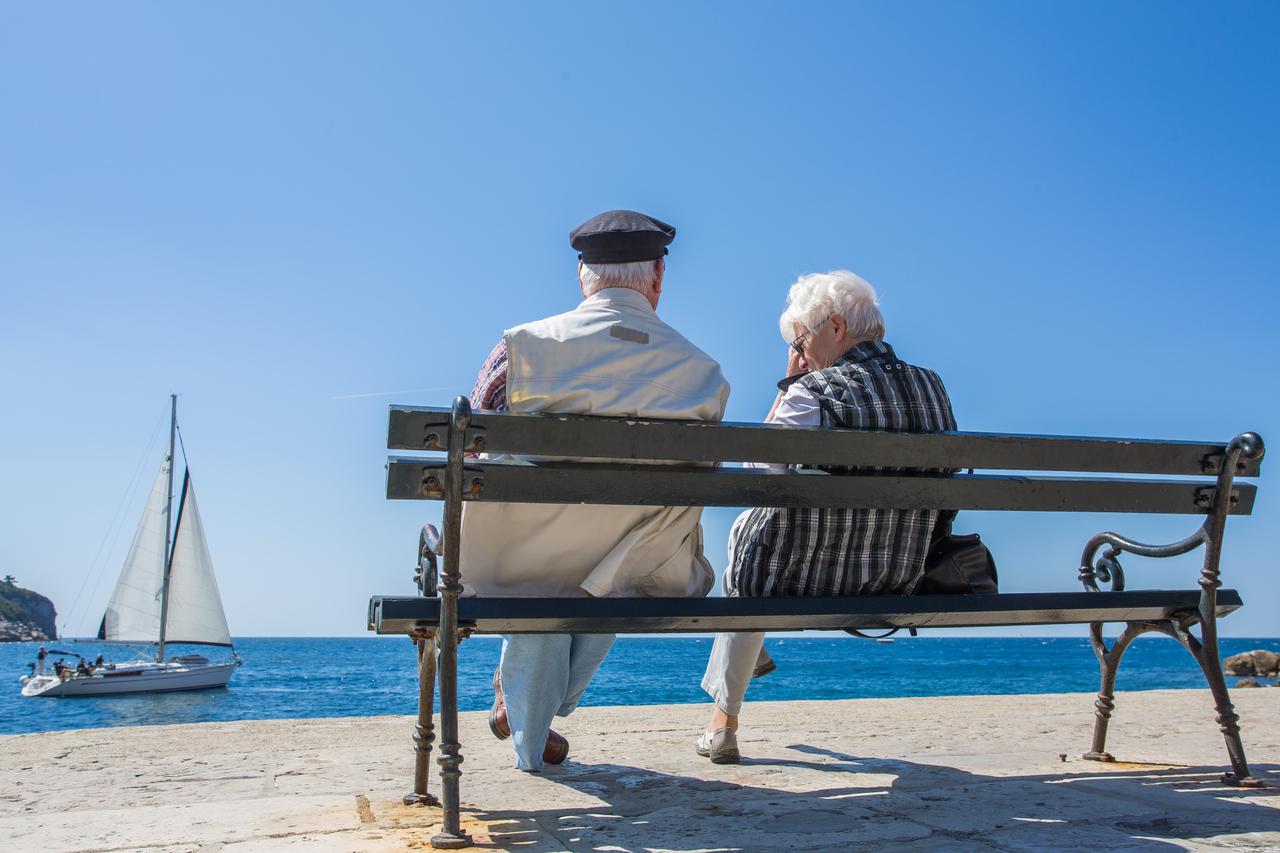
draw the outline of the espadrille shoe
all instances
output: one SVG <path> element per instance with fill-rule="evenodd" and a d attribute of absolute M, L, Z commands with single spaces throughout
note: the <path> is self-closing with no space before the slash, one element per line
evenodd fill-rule
<path fill-rule="evenodd" d="M 740 755 L 736 739 L 736 731 L 726 728 L 722 728 L 711 732 L 704 731 L 698 739 L 696 750 L 699 755 L 709 758 L 713 764 L 722 764 L 740 763 Z"/>

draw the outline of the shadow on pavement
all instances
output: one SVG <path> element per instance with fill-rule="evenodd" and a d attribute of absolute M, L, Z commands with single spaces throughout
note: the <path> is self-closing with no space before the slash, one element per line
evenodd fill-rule
<path fill-rule="evenodd" d="M 567 765 L 549 769 L 544 778 L 594 797 L 601 804 L 589 808 L 467 813 L 487 827 L 487 847 L 540 853 L 555 850 L 640 850 L 715 851 L 902 849 L 937 851 L 1035 849 L 1184 850 L 1187 838 L 1214 845 L 1221 836 L 1280 831 L 1280 766 L 1255 765 L 1255 776 L 1269 783 L 1265 789 L 1234 789 L 1220 783 L 1221 768 L 1094 764 L 1077 761 L 1063 767 L 1063 773 L 1029 776 L 988 776 L 947 767 L 898 760 L 862 758 L 804 744 L 792 744 L 784 756 L 745 760 L 741 765 L 716 768 L 723 778 L 712 780 L 661 773 L 621 764 Z M 1242 840 L 1242 846 L 1276 843 L 1276 839 Z"/>

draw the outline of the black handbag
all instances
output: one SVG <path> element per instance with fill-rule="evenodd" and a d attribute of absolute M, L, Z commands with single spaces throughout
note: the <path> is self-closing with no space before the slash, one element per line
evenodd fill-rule
<path fill-rule="evenodd" d="M 977 534 L 955 535 L 951 530 L 956 513 L 948 511 L 940 514 L 925 562 L 925 574 L 914 594 L 929 595 L 993 594 L 998 592 L 998 574 L 993 555 Z"/>

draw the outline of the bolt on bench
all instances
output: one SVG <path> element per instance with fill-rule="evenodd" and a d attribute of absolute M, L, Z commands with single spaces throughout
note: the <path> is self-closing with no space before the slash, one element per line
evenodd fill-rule
<path fill-rule="evenodd" d="M 437 803 L 427 790 L 437 668 L 441 711 L 440 771 L 445 823 L 431 843 L 440 848 L 464 846 L 470 839 L 460 829 L 457 650 L 460 639 L 474 633 L 653 632 L 976 627 L 1087 623 L 1101 672 L 1093 744 L 1085 759 L 1113 761 L 1104 749 L 1119 661 L 1136 636 L 1154 631 L 1175 638 L 1195 657 L 1209 685 L 1231 766 L 1224 782 L 1253 787 L 1218 651 L 1217 620 L 1243 605 L 1236 590 L 1221 589 L 1219 564 L 1226 517 L 1251 513 L 1257 487 L 1234 480 L 1259 475 L 1265 445 L 1257 434 L 1244 433 L 1226 444 L 969 433 L 908 434 L 740 424 L 477 412 L 460 396 L 450 409 L 393 407 L 390 414 L 389 449 L 444 452 L 436 457 L 389 458 L 387 498 L 444 501 L 443 538 L 425 526 L 419 542 L 416 596 L 374 596 L 369 604 L 369 629 L 381 634 L 407 634 L 417 645 L 420 684 L 414 789 L 405 802 Z M 1170 545 L 1147 545 L 1107 531 L 1087 541 L 1077 572 L 1085 591 L 978 595 L 796 598 L 460 598 L 459 551 L 462 501 L 675 506 L 905 508 L 972 510 L 1183 514 L 1204 517 L 1195 533 Z M 1166 590 L 1126 590 L 1120 554 L 1170 558 L 1204 546 L 1198 586 Z M 806 466 L 971 469 L 969 474 L 948 475 L 709 467 L 709 462 L 765 462 Z M 464 458 L 477 452 L 591 460 L 536 462 Z M 1104 622 L 1126 623 L 1109 647 L 1102 631 Z M 443 556 L 442 577 L 435 566 L 439 550 Z"/>

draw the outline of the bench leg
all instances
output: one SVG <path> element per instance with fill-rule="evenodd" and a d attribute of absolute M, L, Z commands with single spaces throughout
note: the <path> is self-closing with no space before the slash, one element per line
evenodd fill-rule
<path fill-rule="evenodd" d="M 447 464 L 445 475 L 444 552 L 439 633 L 439 671 L 442 738 L 439 761 L 442 792 L 443 820 L 442 830 L 430 839 L 431 846 L 438 849 L 456 849 L 470 846 L 472 840 L 460 827 L 460 748 L 458 724 L 457 659 L 459 639 L 457 601 L 463 588 L 460 579 L 460 550 L 462 511 L 462 489 L 465 434 L 470 422 L 470 405 L 465 397 L 457 397 L 454 402 L 448 433 Z"/>
<path fill-rule="evenodd" d="M 1090 640 L 1101 667 L 1101 687 L 1095 704 L 1096 717 L 1092 749 L 1083 755 L 1083 759 L 1110 762 L 1116 759 L 1104 750 L 1109 721 L 1114 708 L 1114 686 L 1119 663 L 1131 642 L 1143 633 L 1155 631 L 1176 639 L 1191 653 L 1201 668 L 1215 702 L 1218 723 L 1225 740 L 1232 771 L 1223 776 L 1223 783 L 1239 787 L 1262 787 L 1262 783 L 1250 775 L 1240 734 L 1239 718 L 1230 700 L 1221 665 L 1216 633 L 1216 619 L 1200 623 L 1202 639 L 1198 639 L 1176 620 L 1166 623 L 1130 622 L 1110 649 L 1105 646 L 1101 623 L 1091 623 Z"/>
<path fill-rule="evenodd" d="M 1222 780 L 1225 784 L 1237 787 L 1263 787 L 1263 783 L 1252 776 L 1248 767 L 1240 732 L 1239 718 L 1230 699 L 1222 668 L 1216 633 L 1216 618 L 1201 622 L 1201 639 L 1199 640 L 1180 626 L 1174 626 L 1173 634 L 1193 656 L 1202 669 L 1214 700 L 1217 714 L 1216 720 L 1224 737 L 1232 771 L 1223 775 Z"/>
<path fill-rule="evenodd" d="M 439 761 L 442 792 L 443 821 L 442 830 L 431 838 L 432 847 L 438 849 L 455 849 L 471 846 L 471 837 L 460 830 L 460 765 L 462 761 L 458 725 L 457 682 L 457 641 L 456 630 L 441 631 L 439 660 L 442 740 Z"/>
<path fill-rule="evenodd" d="M 436 640 L 434 632 L 425 632 L 422 636 L 414 638 L 417 651 L 419 687 L 418 702 L 418 716 L 413 737 L 415 754 L 413 791 L 402 798 L 405 805 L 440 805 L 439 799 L 428 792 L 428 777 L 432 747 L 435 738 L 433 716 L 436 664 Z"/>
<path fill-rule="evenodd" d="M 1090 623 L 1090 641 L 1099 663 L 1101 684 L 1095 706 L 1096 719 L 1091 749 L 1081 757 L 1087 760 L 1110 762 L 1115 761 L 1114 756 L 1104 750 L 1110 717 L 1115 708 L 1114 687 L 1120 662 L 1131 642 L 1138 636 L 1154 628 L 1150 624 L 1130 622 L 1109 650 L 1102 635 L 1103 623 Z"/>

